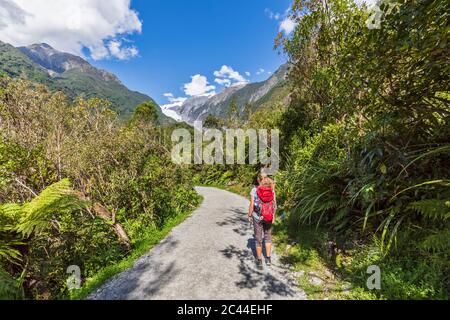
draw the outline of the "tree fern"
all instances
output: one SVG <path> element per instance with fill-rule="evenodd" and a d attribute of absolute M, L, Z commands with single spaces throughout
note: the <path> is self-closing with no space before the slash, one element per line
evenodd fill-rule
<path fill-rule="evenodd" d="M 0 205 L 0 231 L 5 231 L 11 229 L 15 223 L 17 223 L 20 218 L 22 211 L 21 206 L 18 204 L 13 203 L 11 204 L 6 204 Z"/>
<path fill-rule="evenodd" d="M 21 259 L 21 255 L 20 253 L 15 247 L 23 244 L 23 242 L 18 239 L 11 237 L 6 236 L 2 236 L 0 240 L 0 260 L 8 261 L 12 263 L 16 263 L 20 261 Z"/>
<path fill-rule="evenodd" d="M 0 300 L 7 300 L 18 299 L 22 297 L 22 291 L 20 287 L 20 281 L 15 279 L 0 265 Z"/>
<path fill-rule="evenodd" d="M 20 252 L 15 248 L 18 246 L 23 244 L 19 236 L 15 231 L 16 223 L 18 220 L 21 213 L 21 206 L 16 204 L 5 204 L 0 206 L 0 261 L 7 261 L 13 263 L 19 262 L 21 257 Z"/>
<path fill-rule="evenodd" d="M 41 194 L 34 198 L 31 202 L 24 204 L 22 208 L 23 214 L 21 217 L 17 230 L 27 237 L 34 232 L 39 232 L 47 228 L 50 223 L 53 216 L 63 211 L 73 211 L 80 210 L 85 207 L 85 203 L 75 196 L 71 189 L 69 180 L 65 179 L 46 188 Z"/>

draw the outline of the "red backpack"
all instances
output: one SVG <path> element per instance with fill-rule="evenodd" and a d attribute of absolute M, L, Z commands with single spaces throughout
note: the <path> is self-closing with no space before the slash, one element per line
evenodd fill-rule
<path fill-rule="evenodd" d="M 271 187 L 267 187 L 262 186 L 258 187 L 256 192 L 258 197 L 260 201 L 258 201 L 259 211 L 260 215 L 263 217 L 263 221 L 268 222 L 272 222 L 274 217 L 274 199 L 275 197 L 274 192 Z"/>

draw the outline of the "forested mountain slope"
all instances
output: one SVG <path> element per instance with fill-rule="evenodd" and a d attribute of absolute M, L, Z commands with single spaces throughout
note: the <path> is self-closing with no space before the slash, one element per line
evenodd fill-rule
<path fill-rule="evenodd" d="M 12 77 L 20 77 L 46 85 L 52 90 L 63 91 L 72 99 L 81 96 L 88 98 L 101 98 L 112 102 L 112 109 L 116 111 L 123 120 L 130 117 L 137 106 L 144 102 L 152 102 L 157 110 L 160 123 L 172 122 L 162 112 L 160 108 L 152 98 L 144 94 L 130 90 L 120 82 L 116 76 L 104 70 L 97 69 L 82 58 L 74 55 L 58 51 L 46 44 L 35 44 L 25 47 L 16 48 L 0 41 L 0 73 L 6 74 Z"/>

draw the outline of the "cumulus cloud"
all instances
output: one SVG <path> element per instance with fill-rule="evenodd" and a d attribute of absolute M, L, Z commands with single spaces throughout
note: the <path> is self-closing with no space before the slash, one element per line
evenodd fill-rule
<path fill-rule="evenodd" d="M 274 13 L 274 12 L 267 8 L 265 10 L 265 15 L 269 17 L 272 20 L 276 20 L 278 23 L 279 32 L 283 32 L 286 36 L 287 35 L 291 34 L 294 30 L 297 24 L 294 20 L 292 20 L 290 16 L 291 8 L 289 8 L 282 14 L 278 13 Z M 359 1 L 365 1 L 363 0 L 356 0 Z M 371 1 L 373 0 L 368 0 Z"/>
<path fill-rule="evenodd" d="M 23 9 L 18 6 L 13 2 L 9 0 L 0 0 L 0 28 L 3 28 L 12 23 L 23 24 L 25 23 L 25 18 L 28 14 Z"/>
<path fill-rule="evenodd" d="M 224 79 L 216 78 L 215 81 L 217 83 L 220 85 L 227 87 L 230 87 L 231 85 L 231 80 L 229 79 Z"/>
<path fill-rule="evenodd" d="M 109 42 L 108 47 L 110 54 L 120 60 L 126 60 L 137 56 L 139 52 L 138 53 L 138 49 L 134 46 L 126 47 L 122 47 L 122 41 L 116 40 L 114 40 Z"/>
<path fill-rule="evenodd" d="M 249 81 L 242 76 L 239 72 L 235 71 L 232 67 L 225 65 L 223 65 L 220 70 L 214 72 L 214 76 L 216 77 L 215 82 L 221 85 L 228 87 L 232 86 L 245 84 L 249 82 Z"/>
<path fill-rule="evenodd" d="M 256 73 L 256 75 L 260 75 L 264 73 L 265 71 L 265 69 L 261 68 L 259 68 Z"/>
<path fill-rule="evenodd" d="M 265 9 L 265 13 L 270 19 L 275 20 L 279 20 L 281 18 L 281 14 L 280 13 L 276 13 L 267 8 Z"/>
<path fill-rule="evenodd" d="M 215 90 L 216 86 L 210 85 L 206 77 L 202 75 L 198 74 L 191 77 L 191 82 L 184 85 L 184 90 L 185 94 L 192 97 L 197 96 L 210 96 L 215 95 Z"/>
<path fill-rule="evenodd" d="M 279 27 L 279 31 L 285 33 L 285 35 L 288 35 L 293 32 L 297 24 L 296 22 L 292 20 L 289 16 L 288 16 L 284 18 Z"/>
<path fill-rule="evenodd" d="M 173 94 L 169 92 L 170 93 L 164 93 L 164 97 L 166 97 L 168 101 L 173 105 L 171 106 L 179 106 L 183 104 L 187 99 L 188 98 L 182 97 L 174 97 L 174 95 Z"/>
<path fill-rule="evenodd" d="M 245 73 L 247 77 L 250 77 L 251 75 L 252 74 L 248 71 L 245 72 Z"/>
<path fill-rule="evenodd" d="M 0 40 L 19 46 L 45 42 L 59 50 L 83 56 L 83 49 L 87 48 L 91 57 L 96 60 L 108 58 L 127 59 L 138 56 L 138 49 L 134 46 L 125 41 L 127 35 L 142 32 L 142 25 L 137 12 L 131 9 L 130 0 L 60 0 L 56 1 L 40 0 L 0 0 Z"/>

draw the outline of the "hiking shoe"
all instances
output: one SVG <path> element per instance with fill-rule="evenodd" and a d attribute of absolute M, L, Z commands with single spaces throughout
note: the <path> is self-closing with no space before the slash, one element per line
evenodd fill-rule
<path fill-rule="evenodd" d="M 271 257 L 266 257 L 266 264 L 267 266 L 271 266 Z"/>
<path fill-rule="evenodd" d="M 263 268 L 263 263 L 262 259 L 257 259 L 256 264 L 257 268 L 260 270 L 264 269 Z"/>

